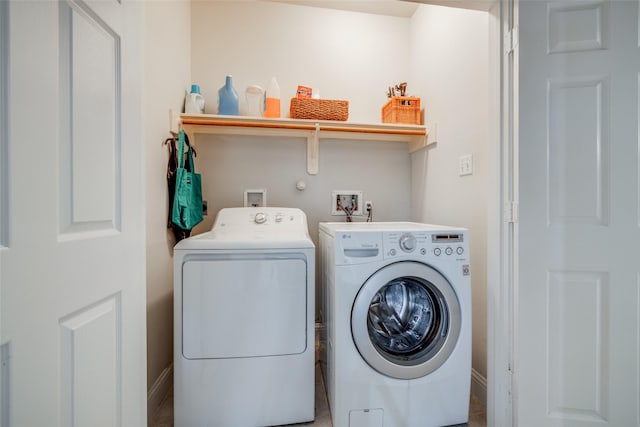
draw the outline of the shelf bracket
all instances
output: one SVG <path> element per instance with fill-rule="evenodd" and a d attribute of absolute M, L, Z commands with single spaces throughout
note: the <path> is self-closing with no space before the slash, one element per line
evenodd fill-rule
<path fill-rule="evenodd" d="M 310 175 L 317 175 L 319 168 L 319 142 L 320 124 L 316 122 L 315 126 L 315 130 L 308 135 L 307 140 L 307 173 Z"/>
<path fill-rule="evenodd" d="M 433 146 L 437 143 L 437 123 L 426 124 L 426 132 L 427 132 L 425 136 L 414 137 L 408 140 L 409 146 L 409 152 L 412 153 Z"/>

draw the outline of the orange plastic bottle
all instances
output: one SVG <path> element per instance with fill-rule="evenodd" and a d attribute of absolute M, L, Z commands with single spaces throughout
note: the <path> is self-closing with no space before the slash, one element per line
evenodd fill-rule
<path fill-rule="evenodd" d="M 266 93 L 266 104 L 265 108 L 264 117 L 273 118 L 280 118 L 280 88 L 274 76 L 270 82 L 267 88 Z"/>

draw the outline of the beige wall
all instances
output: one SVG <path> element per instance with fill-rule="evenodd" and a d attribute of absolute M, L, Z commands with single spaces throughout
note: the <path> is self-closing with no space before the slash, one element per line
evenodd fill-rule
<path fill-rule="evenodd" d="M 409 19 L 309 7 L 281 3 L 254 1 L 193 1 L 192 6 L 192 79 L 201 85 L 207 103 L 206 112 L 215 112 L 217 89 L 224 84 L 225 75 L 231 74 L 240 98 L 241 114 L 243 109 L 245 87 L 255 83 L 265 88 L 273 75 L 277 78 L 281 91 L 281 107 L 283 115 L 288 115 L 290 98 L 294 96 L 298 84 L 318 88 L 323 99 L 349 99 L 349 120 L 357 122 L 380 122 L 380 107 L 386 102 L 386 92 L 388 85 L 408 80 L 409 68 Z"/>
<path fill-rule="evenodd" d="M 388 85 L 406 78 L 408 71 L 408 19 L 266 2 L 219 2 L 194 2 L 192 8 L 192 73 L 195 81 L 201 84 L 209 113 L 215 110 L 217 89 L 222 85 L 226 74 L 233 75 L 234 85 L 239 95 L 242 114 L 246 85 L 257 84 L 266 87 L 271 77 L 276 76 L 281 89 L 282 116 L 287 116 L 290 98 L 294 96 L 298 83 L 320 89 L 323 98 L 349 100 L 349 121 L 379 122 L 380 109 L 385 101 L 385 90 Z M 203 193 L 209 204 L 211 214 L 196 232 L 209 228 L 217 211 L 222 207 L 242 206 L 244 189 L 266 188 L 268 205 L 298 207 L 307 213 L 311 237 L 317 241 L 317 222 L 344 219 L 330 216 L 331 190 L 361 190 L 365 199 L 373 202 L 376 220 L 408 220 L 410 211 L 410 161 L 406 144 L 359 141 L 321 140 L 319 174 L 313 177 L 306 173 L 306 145 L 302 138 L 202 137 L 196 139 L 197 165 L 203 175 Z M 302 193 L 294 188 L 298 179 L 306 181 L 307 187 Z M 396 59 L 390 62 L 387 52 L 392 50 Z M 379 28 L 387 29 L 383 35 Z"/>
<path fill-rule="evenodd" d="M 172 250 L 174 242 L 166 227 L 167 201 L 166 170 L 168 155 L 163 142 L 169 135 L 169 109 L 179 110 L 184 99 L 184 92 L 190 84 L 190 4 L 188 0 L 150 1 L 145 3 L 144 87 L 144 128 L 146 152 L 147 242 L 147 373 L 149 396 L 149 413 L 153 411 L 165 394 L 171 384 L 173 321 L 173 285 Z"/>
<path fill-rule="evenodd" d="M 424 102 L 426 121 L 438 123 L 438 144 L 432 148 L 418 152 L 412 156 L 412 183 L 413 219 L 426 222 L 462 226 L 470 229 L 472 275 L 473 319 L 473 369 L 486 379 L 487 333 L 486 329 L 487 261 L 487 225 L 489 114 L 489 15 L 485 12 L 435 6 L 422 5 L 412 17 L 411 51 L 412 77 Z M 458 176 L 459 156 L 473 154 L 473 174 L 469 176 Z"/>

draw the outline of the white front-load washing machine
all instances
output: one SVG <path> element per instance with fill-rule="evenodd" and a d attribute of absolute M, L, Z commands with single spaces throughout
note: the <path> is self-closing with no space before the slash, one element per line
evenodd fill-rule
<path fill-rule="evenodd" d="M 325 350 L 322 363 L 333 427 L 440 427 L 468 422 L 471 373 L 471 301 L 468 233 L 467 229 L 406 222 L 389 223 L 320 223 L 321 309 L 320 318 L 324 325 L 322 343 Z"/>
<path fill-rule="evenodd" d="M 315 330 L 315 247 L 309 236 L 306 216 L 301 210 L 289 208 L 230 208 L 219 211 L 211 231 L 181 241 L 174 247 L 174 422 L 177 427 L 256 427 L 306 422 L 314 420 Z"/>

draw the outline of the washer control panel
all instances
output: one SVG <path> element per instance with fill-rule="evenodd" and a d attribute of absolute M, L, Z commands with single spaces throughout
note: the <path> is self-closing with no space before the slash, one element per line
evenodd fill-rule
<path fill-rule="evenodd" d="M 464 235 L 461 233 L 436 233 L 431 235 L 431 240 L 433 248 L 433 255 L 437 257 L 445 257 L 458 256 L 456 257 L 466 256 L 467 247 L 464 241 Z"/>
<path fill-rule="evenodd" d="M 389 258 L 409 256 L 423 256 L 428 258 L 443 259 L 453 259 L 460 260 L 468 258 L 468 246 L 463 233 L 455 232 L 449 232 L 437 233 L 422 231 L 388 231 L 383 233 L 383 253 L 385 258 Z"/>
<path fill-rule="evenodd" d="M 412 234 L 410 233 L 406 233 L 399 237 L 399 245 L 401 250 L 405 252 L 410 253 L 414 251 L 416 249 L 417 243 L 416 237 Z"/>

